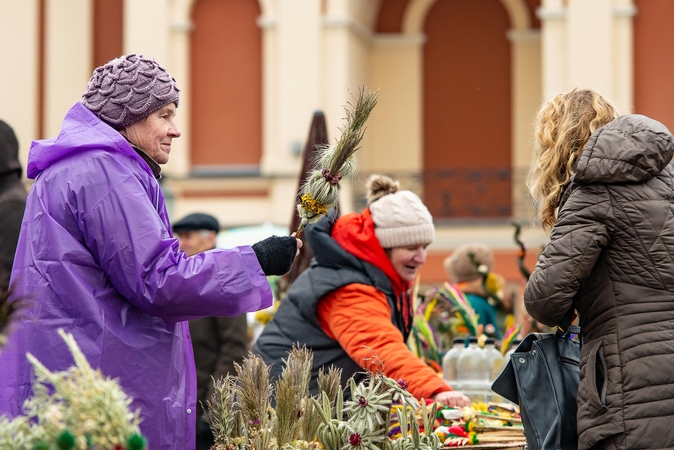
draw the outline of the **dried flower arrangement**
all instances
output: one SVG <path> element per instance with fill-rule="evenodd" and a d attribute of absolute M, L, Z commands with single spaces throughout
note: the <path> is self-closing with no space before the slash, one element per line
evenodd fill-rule
<path fill-rule="evenodd" d="M 72 335 L 58 330 L 75 359 L 75 365 L 62 372 L 51 372 L 31 354 L 26 354 L 34 368 L 36 379 L 32 385 L 33 396 L 24 403 L 25 415 L 10 420 L 0 416 L 0 448 L 10 450 L 90 449 L 145 450 L 146 442 L 138 428 L 140 411 L 130 412 L 129 407 L 132 400 L 125 395 L 116 380 L 104 377 L 100 371 L 92 368 L 81 351 Z"/>
<path fill-rule="evenodd" d="M 339 183 L 342 178 L 351 174 L 354 168 L 354 154 L 365 134 L 365 123 L 378 101 L 378 91 L 370 92 L 361 87 L 354 105 L 350 103 L 345 108 L 346 115 L 345 124 L 340 137 L 335 144 L 320 149 L 317 160 L 317 168 L 311 172 L 307 181 L 302 187 L 301 202 L 297 207 L 301 220 L 297 230 L 298 235 L 307 224 L 316 222 L 327 213 L 337 203 L 340 189 Z"/>
<path fill-rule="evenodd" d="M 344 402 L 342 388 L 339 383 L 342 370 L 333 368 L 319 373 L 318 384 L 320 395 L 313 397 L 309 395 L 309 383 L 313 357 L 305 346 L 290 351 L 281 375 L 272 388 L 269 378 L 269 369 L 260 357 L 252 354 L 236 367 L 237 373 L 215 381 L 215 392 L 207 403 L 210 416 L 210 425 L 215 437 L 214 450 L 287 450 L 321 448 L 328 450 L 438 449 L 441 443 L 432 430 L 436 411 L 435 406 L 428 412 L 424 404 L 421 413 L 425 425 L 423 434 L 415 417 L 420 408 L 419 402 L 406 390 L 407 384 L 402 380 L 395 381 L 380 373 L 368 373 L 364 381 L 357 383 L 351 378 L 349 385 L 352 399 Z M 392 412 L 400 417 L 403 435 L 394 441 L 388 436 Z M 271 406 L 272 390 L 275 392 L 275 410 Z"/>

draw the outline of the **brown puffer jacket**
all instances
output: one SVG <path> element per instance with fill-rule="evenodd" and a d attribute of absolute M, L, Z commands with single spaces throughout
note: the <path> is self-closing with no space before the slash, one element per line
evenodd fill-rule
<path fill-rule="evenodd" d="M 556 326 L 572 306 L 578 311 L 583 337 L 580 365 L 580 381 L 577 418 L 580 450 L 595 448 L 610 449 L 674 449 L 674 265 L 674 173 L 668 165 L 674 152 L 673 136 L 663 124 L 640 115 L 626 115 L 615 120 L 593 133 L 578 159 L 576 175 L 560 201 L 557 223 L 528 283 L 524 295 L 526 307 L 533 318 L 547 325 Z"/>

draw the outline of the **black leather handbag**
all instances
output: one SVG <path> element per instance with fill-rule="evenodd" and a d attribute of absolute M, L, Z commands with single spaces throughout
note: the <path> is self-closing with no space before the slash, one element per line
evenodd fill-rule
<path fill-rule="evenodd" d="M 526 336 L 513 353 L 502 372 L 491 387 L 494 392 L 519 406 L 528 450 L 576 450 L 578 441 L 576 425 L 577 397 L 579 378 L 580 342 L 570 338 L 572 334 L 580 335 L 580 327 L 568 326 L 565 332 L 560 329 L 555 333 L 532 333 Z"/>

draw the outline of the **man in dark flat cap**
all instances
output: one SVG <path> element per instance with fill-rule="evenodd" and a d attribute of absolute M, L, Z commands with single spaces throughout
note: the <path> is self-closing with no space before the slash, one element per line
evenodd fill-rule
<path fill-rule="evenodd" d="M 211 376 L 216 379 L 229 373 L 235 374 L 234 362 L 241 363 L 248 351 L 249 339 L 248 340 L 246 314 L 234 317 L 206 317 L 188 321 L 194 353 L 197 376 L 198 419 L 197 424 L 197 450 L 208 449 L 213 445 L 213 435 L 203 416 L 204 412 L 203 408 L 213 391 Z M 190 256 L 215 248 L 219 224 L 216 218 L 208 214 L 193 213 L 172 224 L 172 229 L 180 244 L 180 249 Z"/>

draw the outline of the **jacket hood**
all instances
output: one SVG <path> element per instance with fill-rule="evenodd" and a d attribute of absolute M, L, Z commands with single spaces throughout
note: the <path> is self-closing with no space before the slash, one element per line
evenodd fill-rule
<path fill-rule="evenodd" d="M 102 121 L 78 101 L 68 112 L 64 119 L 60 133 L 55 139 L 40 140 L 32 142 L 28 157 L 27 174 L 28 178 L 34 179 L 44 170 L 63 157 L 70 156 L 93 150 L 103 150 L 111 152 L 124 154 L 140 163 L 141 167 L 154 177 L 151 169 L 143 160 L 120 133 Z"/>
<path fill-rule="evenodd" d="M 642 183 L 656 176 L 666 168 L 674 154 L 674 139 L 670 131 L 660 122 L 641 115 L 632 114 L 619 117 L 593 133 L 581 153 L 577 163 L 575 181 L 586 184 L 597 183 L 607 184 L 628 183 Z"/>
<path fill-rule="evenodd" d="M 18 153 L 19 147 L 17 138 L 12 128 L 8 124 L 1 120 L 0 121 L 0 176 L 4 176 L 12 174 L 16 174 L 20 176 L 22 172 L 22 168 L 18 158 Z"/>

